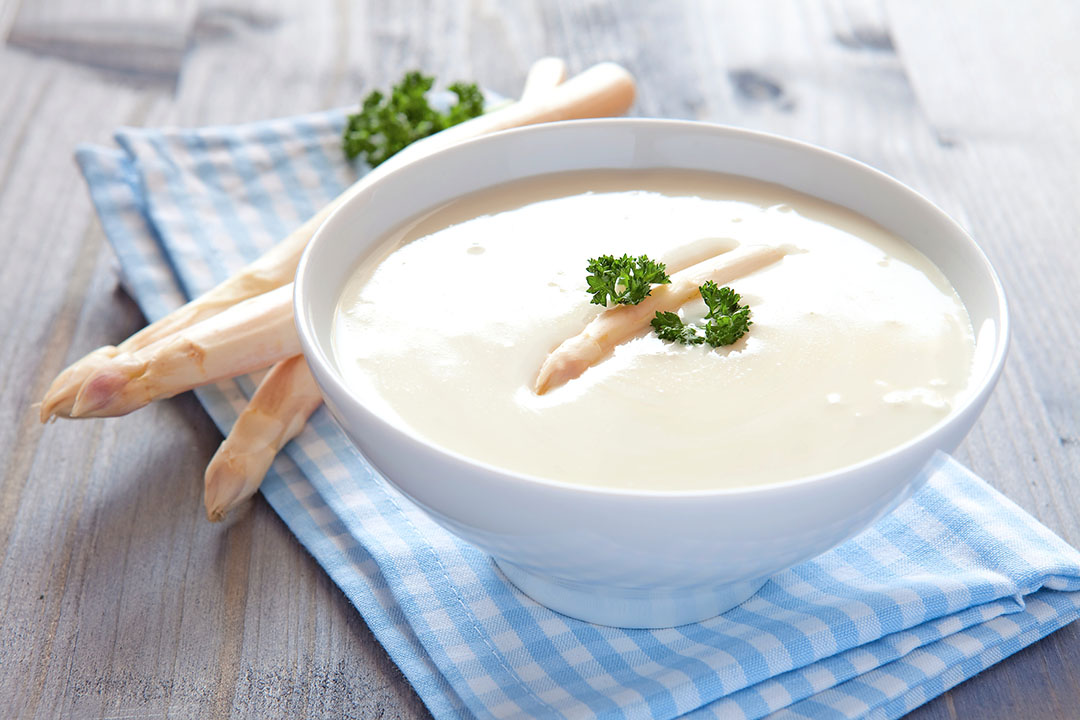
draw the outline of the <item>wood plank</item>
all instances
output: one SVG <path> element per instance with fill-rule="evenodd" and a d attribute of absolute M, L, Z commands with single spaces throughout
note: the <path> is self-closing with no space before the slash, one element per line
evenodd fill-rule
<path fill-rule="evenodd" d="M 65 78 L 54 65 L 42 66 L 4 52 L 0 60 L 28 88 L 44 88 L 41 95 L 15 92 L 9 96 L 15 141 L 0 151 L 0 168 L 0 216 L 5 222 L 4 244 L 8 261 L 0 267 L 0 282 L 6 290 L 0 298 L 0 313 L 10 319 L 0 331 L 0 383 L 7 401 L 0 408 L 0 457 L 6 458 L 4 479 L 0 489 L 0 557 L 3 551 L 36 439 L 43 434 L 30 409 L 50 380 L 50 375 L 63 367 L 64 352 L 71 341 L 74 318 L 93 275 L 92 268 L 102 246 L 101 236 L 85 232 L 92 213 L 80 179 L 71 170 L 70 149 L 80 138 L 100 133 L 94 122 L 104 128 L 131 115 L 134 104 L 131 97 L 117 96 L 113 112 L 67 122 L 68 103 L 88 101 L 78 78 Z M 34 96 L 34 101 L 24 105 L 21 99 Z"/>

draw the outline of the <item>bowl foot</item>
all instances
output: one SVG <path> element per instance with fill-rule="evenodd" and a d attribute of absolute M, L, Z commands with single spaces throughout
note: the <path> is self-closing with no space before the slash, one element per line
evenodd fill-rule
<path fill-rule="evenodd" d="M 624 628 L 663 628 L 701 621 L 723 613 L 750 598 L 769 578 L 764 578 L 727 584 L 708 588 L 677 590 L 644 590 L 601 587 L 570 582 L 535 573 L 507 561 L 495 558 L 495 564 L 517 588 L 537 602 L 551 609 L 574 618 L 593 623 Z"/>

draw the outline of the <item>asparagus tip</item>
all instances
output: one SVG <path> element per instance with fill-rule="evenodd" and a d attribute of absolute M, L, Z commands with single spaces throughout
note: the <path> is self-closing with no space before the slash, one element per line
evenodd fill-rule
<path fill-rule="evenodd" d="M 223 443 L 207 466 L 204 478 L 205 487 L 204 494 L 204 503 L 208 520 L 212 522 L 221 522 L 228 513 L 254 494 L 258 487 L 257 483 L 252 487 L 249 481 L 251 473 L 246 466 L 245 455 L 234 456 Z"/>
<path fill-rule="evenodd" d="M 138 401 L 134 380 L 138 378 L 140 373 L 133 370 L 132 364 L 120 361 L 97 369 L 88 376 L 79 389 L 70 412 L 71 418 L 108 417 L 125 414 L 147 403 Z"/>
<path fill-rule="evenodd" d="M 78 376 L 69 372 L 74 368 L 70 368 L 53 382 L 38 406 L 40 423 L 45 423 L 58 417 L 70 417 L 78 391 L 86 377 L 81 372 Z"/>
<path fill-rule="evenodd" d="M 78 392 L 88 377 L 101 367 L 104 362 L 116 356 L 120 351 L 114 346 L 105 346 L 96 349 L 70 365 L 54 379 L 38 406 L 40 422 L 44 423 L 59 417 L 72 417 L 72 412 Z"/>

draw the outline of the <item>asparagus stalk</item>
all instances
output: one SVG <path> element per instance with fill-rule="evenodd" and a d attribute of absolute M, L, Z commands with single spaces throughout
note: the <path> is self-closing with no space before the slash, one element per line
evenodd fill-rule
<path fill-rule="evenodd" d="M 131 412 L 155 400 L 171 397 L 181 392 L 267 367 L 280 360 L 300 353 L 300 346 L 293 319 L 292 302 L 292 283 L 245 300 L 215 315 L 133 352 L 121 352 L 90 373 L 76 395 L 70 415 L 74 418 L 118 416 Z"/>
<path fill-rule="evenodd" d="M 285 444 L 302 430 L 308 418 L 323 403 L 321 394 L 303 356 L 295 356 L 277 363 L 264 378 L 206 469 L 204 500 L 208 519 L 215 522 L 222 520 L 228 512 L 253 495 L 258 489 L 275 456 Z"/>
<path fill-rule="evenodd" d="M 722 285 L 749 274 L 778 260 L 786 254 L 784 249 L 764 246 L 748 246 L 739 248 L 691 266 L 670 276 L 671 283 L 654 288 L 649 296 L 636 305 L 621 305 L 605 309 L 577 335 L 566 340 L 550 353 L 542 365 L 535 384 L 535 391 L 539 396 L 580 376 L 587 369 L 611 352 L 615 347 L 648 327 L 656 312 L 676 310 L 695 296 L 700 285 L 710 280 Z"/>
<path fill-rule="evenodd" d="M 526 77 L 521 95 L 521 102 L 529 102 L 540 98 L 565 81 L 567 74 L 567 67 L 565 61 L 557 57 L 546 57 L 536 60 L 531 66 Z"/>
<path fill-rule="evenodd" d="M 93 351 L 68 367 L 53 381 L 40 406 L 40 418 L 43 423 L 54 417 L 77 417 L 73 412 L 76 397 L 87 378 L 122 358 L 220 313 L 242 301 L 272 290 L 292 281 L 302 251 L 317 229 L 342 198 L 339 198 L 308 220 L 267 252 L 240 271 L 214 288 L 139 331 L 117 346 L 106 346 Z"/>
<path fill-rule="evenodd" d="M 566 119 L 620 115 L 629 108 L 635 93 L 633 77 L 624 69 L 612 63 L 602 63 L 592 67 L 545 95 L 536 95 L 530 100 L 513 104 L 457 125 L 411 145 L 365 176 L 264 255 L 213 289 L 152 324 L 119 345 L 99 348 L 69 366 L 53 381 L 40 406 L 40 418 L 43 423 L 54 417 L 77 417 L 76 406 L 78 396 L 90 377 L 106 371 L 113 364 L 124 365 L 132 355 L 169 336 L 217 314 L 239 302 L 291 282 L 302 251 L 321 223 L 333 210 L 387 172 L 433 152 L 481 135 L 518 126 Z"/>

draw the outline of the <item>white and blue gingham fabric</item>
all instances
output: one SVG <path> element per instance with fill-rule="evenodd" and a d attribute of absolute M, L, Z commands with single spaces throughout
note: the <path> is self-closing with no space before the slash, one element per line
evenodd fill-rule
<path fill-rule="evenodd" d="M 509 584 L 484 554 L 441 529 L 392 488 L 354 450 L 323 409 L 275 463 L 261 490 L 269 503 L 347 595 L 436 718 L 895 718 L 1078 617 L 1080 606 L 1080 553 L 947 456 L 934 459 L 925 489 L 876 526 L 830 553 L 776 576 L 752 599 L 721 617 L 668 630 L 622 630 L 575 621 L 539 606 Z M 122 266 L 124 282 L 149 318 L 157 318 L 192 296 L 205 291 L 287 234 L 356 179 L 357 169 L 345 161 L 338 143 L 345 113 L 336 111 L 240 126 L 184 130 L 120 129 L 116 148 L 81 147 L 76 155 L 102 222 Z M 227 431 L 253 387 L 248 380 L 201 389 L 198 396 L 219 428 Z"/>

